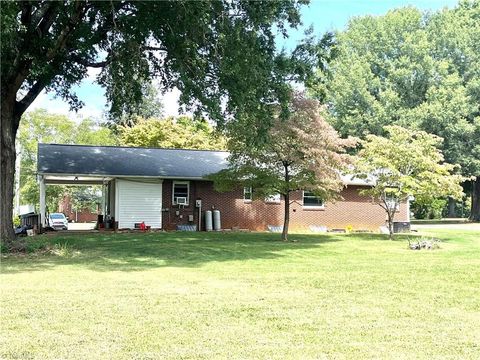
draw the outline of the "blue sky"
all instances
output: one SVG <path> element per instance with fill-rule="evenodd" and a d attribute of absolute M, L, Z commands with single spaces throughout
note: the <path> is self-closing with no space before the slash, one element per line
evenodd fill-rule
<path fill-rule="evenodd" d="M 302 38 L 304 30 L 312 25 L 314 29 L 314 33 L 319 36 L 328 31 L 337 30 L 343 30 L 351 17 L 370 15 L 382 15 L 393 9 L 408 6 L 413 6 L 425 11 L 433 11 L 441 9 L 445 7 L 453 7 L 459 2 L 456 0 L 419 0 L 415 1 L 407 0 L 311 0 L 310 5 L 302 10 L 302 15 L 303 27 L 296 31 L 291 31 L 290 36 L 285 42 L 287 48 L 293 47 L 296 41 Z"/>
<path fill-rule="evenodd" d="M 413 6 L 426 11 L 433 11 L 447 7 L 452 7 L 457 4 L 457 0 L 419 0 L 415 1 L 405 0 L 311 0 L 310 5 L 302 9 L 303 26 L 296 30 L 290 31 L 288 39 L 279 39 L 278 44 L 290 49 L 294 47 L 296 42 L 302 38 L 304 30 L 312 25 L 317 36 L 321 36 L 324 32 L 344 29 L 351 17 L 369 15 L 382 15 L 392 9 L 408 6 Z M 32 108 L 45 108 L 50 111 L 69 115 L 73 118 L 80 119 L 86 117 L 91 117 L 100 119 L 106 107 L 106 102 L 103 89 L 95 83 L 96 71 L 91 70 L 89 77 L 75 88 L 78 96 L 85 104 L 84 108 L 77 114 L 69 112 L 68 105 L 60 99 L 54 99 L 51 94 L 42 93 L 32 105 Z M 178 115 L 178 91 L 174 91 L 164 94 L 163 101 L 167 115 Z"/>

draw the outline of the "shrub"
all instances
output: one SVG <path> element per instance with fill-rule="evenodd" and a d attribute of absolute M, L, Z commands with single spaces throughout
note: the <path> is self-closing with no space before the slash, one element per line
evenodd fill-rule
<path fill-rule="evenodd" d="M 48 248 L 49 244 L 48 239 L 42 236 L 33 236 L 35 237 L 30 237 L 24 238 L 25 240 L 25 252 L 30 253 L 30 254 L 44 251 Z"/>
<path fill-rule="evenodd" d="M 19 215 L 18 217 L 14 217 L 13 219 L 13 223 L 15 227 L 17 227 L 21 225 L 21 221 Z"/>
<path fill-rule="evenodd" d="M 443 212 L 447 205 L 447 200 L 441 198 L 437 198 L 427 202 L 424 202 L 420 200 L 415 200 L 411 205 L 411 209 L 414 215 L 415 219 L 437 219 L 442 218 Z"/>
<path fill-rule="evenodd" d="M 68 245 L 68 241 L 64 243 L 57 243 L 53 245 L 50 249 L 50 253 L 61 257 L 71 257 L 74 253 L 73 248 Z"/>

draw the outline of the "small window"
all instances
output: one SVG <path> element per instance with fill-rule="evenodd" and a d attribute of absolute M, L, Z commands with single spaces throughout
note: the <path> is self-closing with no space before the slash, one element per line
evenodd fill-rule
<path fill-rule="evenodd" d="M 247 202 L 251 202 L 252 200 L 252 187 L 244 187 L 244 201 Z"/>
<path fill-rule="evenodd" d="M 188 205 L 189 203 L 189 182 L 180 182 L 175 181 L 173 184 L 172 197 L 172 201 L 173 205 L 181 204 L 184 205 Z"/>
<path fill-rule="evenodd" d="M 324 206 L 323 201 L 320 197 L 309 191 L 304 191 L 303 194 L 303 206 L 306 207 L 322 207 Z"/>
<path fill-rule="evenodd" d="M 280 203 L 281 201 L 280 194 L 273 194 L 275 195 L 271 195 L 265 198 L 265 202 L 270 203 Z"/>
<path fill-rule="evenodd" d="M 396 197 L 392 194 L 386 194 L 386 205 L 387 205 L 389 209 L 393 209 L 393 207 L 395 207 L 395 211 L 399 211 L 399 204 L 397 201 Z"/>

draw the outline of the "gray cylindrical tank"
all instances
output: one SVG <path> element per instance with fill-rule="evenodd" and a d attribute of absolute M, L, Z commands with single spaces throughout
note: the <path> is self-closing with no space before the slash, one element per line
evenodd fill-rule
<path fill-rule="evenodd" d="M 206 211 L 205 212 L 205 230 L 207 231 L 211 231 L 213 230 L 212 221 L 212 211 L 208 210 Z"/>
<path fill-rule="evenodd" d="M 213 227 L 215 231 L 220 231 L 221 229 L 221 222 L 220 211 L 218 210 L 213 210 Z"/>

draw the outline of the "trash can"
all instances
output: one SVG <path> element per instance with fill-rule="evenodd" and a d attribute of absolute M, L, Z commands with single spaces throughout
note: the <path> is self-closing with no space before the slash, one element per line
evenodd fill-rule
<path fill-rule="evenodd" d="M 393 225 L 393 232 L 396 233 L 403 233 L 410 232 L 410 222 L 394 222 Z"/>

